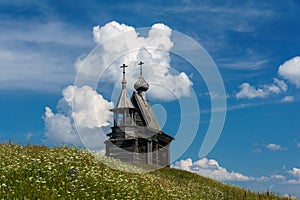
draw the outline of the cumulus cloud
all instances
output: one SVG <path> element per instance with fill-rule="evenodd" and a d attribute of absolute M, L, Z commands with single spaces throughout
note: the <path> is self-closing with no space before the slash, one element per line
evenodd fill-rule
<path fill-rule="evenodd" d="M 295 178 L 289 180 L 284 183 L 289 184 L 300 184 L 300 168 L 294 167 L 293 166 L 292 170 L 288 170 L 287 172 Z"/>
<path fill-rule="evenodd" d="M 104 132 L 108 131 L 112 114 L 109 110 L 113 107 L 113 104 L 105 99 L 93 89 L 97 84 L 99 80 L 121 86 L 120 81 L 122 74 L 119 66 L 124 63 L 128 65 L 126 77 L 128 84 L 128 88 L 132 88 L 139 75 L 139 71 L 137 67 L 138 61 L 142 60 L 145 64 L 143 68 L 143 75 L 150 84 L 149 96 L 163 100 L 172 100 L 176 97 L 189 96 L 192 83 L 186 73 L 173 71 L 170 65 L 170 56 L 169 52 L 173 45 L 171 38 L 172 30 L 167 26 L 163 24 L 154 24 L 148 31 L 146 36 L 140 36 L 140 33 L 133 27 L 113 21 L 103 26 L 97 26 L 93 27 L 93 34 L 94 40 L 97 46 L 86 58 L 82 58 L 77 59 L 75 66 L 77 73 L 75 85 L 71 85 L 65 88 L 62 92 L 63 97 L 57 102 L 56 113 L 49 107 L 45 108 L 44 120 L 45 126 L 45 138 L 44 142 L 49 145 L 69 144 L 86 146 L 99 149 L 104 147 L 103 141 L 106 139 Z"/>
<path fill-rule="evenodd" d="M 286 92 L 288 88 L 287 84 L 282 80 L 280 80 L 276 78 L 273 79 L 273 84 L 267 84 L 263 85 L 259 88 L 257 88 L 253 86 L 248 83 L 244 83 L 239 86 L 240 90 L 236 95 L 235 95 L 237 99 L 248 98 L 246 99 L 261 98 L 265 98 L 271 95 L 274 95 L 279 94 L 283 92 Z"/>
<path fill-rule="evenodd" d="M 271 84 L 264 84 L 257 88 L 253 86 L 246 82 L 240 85 L 239 87 L 240 91 L 235 94 L 236 99 L 242 99 L 265 98 L 272 95 L 276 95 L 280 94 L 285 93 L 288 91 L 288 86 L 284 80 L 281 80 L 277 78 L 273 78 L 273 83 Z M 278 70 L 278 74 L 283 78 L 287 80 L 291 83 L 295 84 L 298 89 L 300 86 L 300 56 L 297 56 L 293 58 L 284 62 L 283 64 L 279 66 Z M 279 101 L 281 102 L 288 103 L 296 101 L 294 96 L 285 96 Z"/>
<path fill-rule="evenodd" d="M 289 180 L 283 183 L 288 184 L 293 184 L 291 185 L 296 184 L 300 184 L 300 179 L 293 179 Z"/>
<path fill-rule="evenodd" d="M 282 175 L 278 174 L 274 174 L 276 175 L 272 175 L 268 177 L 266 176 L 262 176 L 258 178 L 256 178 L 256 181 L 261 182 L 268 182 L 272 181 L 274 184 L 274 181 L 280 181 L 280 182 L 287 179 L 286 178 L 286 177 Z"/>
<path fill-rule="evenodd" d="M 248 186 L 250 185 L 255 185 L 266 189 L 262 189 L 265 190 L 273 188 L 277 189 L 285 185 L 289 185 L 294 184 L 292 185 L 300 184 L 300 169 L 295 167 L 292 170 L 286 171 L 288 174 L 292 175 L 293 179 L 287 179 L 291 177 L 280 174 L 273 174 L 266 176 L 255 177 L 247 176 L 243 174 L 233 171 L 229 171 L 225 168 L 219 165 L 219 164 L 216 160 L 204 158 L 194 162 L 189 158 L 185 159 L 175 162 L 171 167 L 180 169 L 188 171 L 195 173 L 221 181 L 229 182 L 238 181 L 246 181 Z M 271 191 L 276 191 L 275 189 Z"/>
<path fill-rule="evenodd" d="M 291 82 L 292 83 L 294 83 L 299 89 L 300 85 L 300 56 L 297 56 L 285 62 L 281 65 L 280 66 L 278 70 L 278 74 L 280 75 Z"/>
<path fill-rule="evenodd" d="M 197 161 L 193 162 L 192 159 L 188 158 L 188 159 L 177 161 L 172 167 L 192 172 L 215 179 L 221 181 L 247 181 L 254 180 L 254 178 L 253 177 L 249 177 L 237 172 L 231 171 L 230 173 L 226 168 L 219 166 L 219 165 L 217 161 L 212 159 L 203 158 Z"/>
<path fill-rule="evenodd" d="M 288 173 L 294 176 L 295 177 L 300 179 L 300 168 L 293 167 L 293 169 L 288 171 Z"/>
<path fill-rule="evenodd" d="M 272 179 L 284 180 L 287 178 L 285 176 L 278 174 L 274 175 L 271 176 Z"/>
<path fill-rule="evenodd" d="M 239 87 L 240 91 L 239 91 L 234 95 L 238 99 L 245 99 L 264 98 L 268 97 L 272 95 L 277 95 L 282 93 L 286 93 L 288 90 L 288 86 L 284 80 L 281 80 L 277 78 L 273 78 L 273 83 L 271 84 L 264 84 L 259 87 L 256 87 L 246 82 L 240 85 Z M 280 66 L 278 70 L 278 74 L 285 79 L 296 85 L 297 88 L 300 87 L 300 56 L 297 56 L 285 62 L 281 65 Z M 292 96 L 286 96 L 281 99 L 281 102 L 294 102 L 295 98 Z"/>
<path fill-rule="evenodd" d="M 88 86 L 84 86 L 80 88 L 73 86 L 69 86 L 62 91 L 63 99 L 59 101 L 59 108 L 66 114 L 70 112 L 69 108 L 72 108 L 71 114 L 74 119 L 78 128 L 95 128 L 104 126 L 108 126 L 111 119 L 112 113 L 108 110 L 114 107 L 112 103 L 105 100 L 102 95 L 98 94 L 95 90 Z"/>
<path fill-rule="evenodd" d="M 57 107 L 58 112 L 54 113 L 49 107 L 45 108 L 44 120 L 45 124 L 45 143 L 51 145 L 69 144 L 74 145 L 82 145 L 82 144 L 91 148 L 103 148 L 103 142 L 105 138 L 101 127 L 106 127 L 110 125 L 112 113 L 108 110 L 114 107 L 112 103 L 107 101 L 103 97 L 90 87 L 86 86 L 81 87 L 69 86 L 62 91 L 63 98 L 59 100 Z"/>
<path fill-rule="evenodd" d="M 280 100 L 282 101 L 280 102 L 285 102 L 288 103 L 296 101 L 295 100 L 294 96 L 286 96 Z"/>
<path fill-rule="evenodd" d="M 275 84 L 284 92 L 286 92 L 288 88 L 287 84 L 282 80 L 280 80 L 276 78 L 273 79 Z"/>
<path fill-rule="evenodd" d="M 48 107 L 45 108 L 44 120 L 46 129 L 45 136 L 46 137 L 45 142 L 47 144 L 55 145 L 66 144 L 79 145 L 80 143 L 78 136 L 75 132 L 75 129 L 70 117 L 59 113 L 55 114 L 54 115 L 53 111 Z"/>
<path fill-rule="evenodd" d="M 287 150 L 285 148 L 281 147 L 282 146 L 277 144 L 271 143 L 269 145 L 268 143 L 265 147 L 270 150 L 274 151 L 278 151 Z"/>
<path fill-rule="evenodd" d="M 100 75 L 101 80 L 115 84 L 115 83 L 120 81 L 122 74 L 119 67 L 124 63 L 128 65 L 126 78 L 128 83 L 128 88 L 132 88 L 139 75 L 139 71 L 136 64 L 141 60 L 145 63 L 143 69 L 143 76 L 150 84 L 149 95 L 154 98 L 164 100 L 171 100 L 190 95 L 190 88 L 193 84 L 185 72 L 176 72 L 170 65 L 170 54 L 169 52 L 173 46 L 171 39 L 172 30 L 167 26 L 163 24 L 154 24 L 147 33 L 146 36 L 140 36 L 140 33 L 133 27 L 113 21 L 103 26 L 97 26 L 93 27 L 93 32 L 94 40 L 98 45 L 91 55 L 90 55 L 83 61 L 79 61 L 77 64 L 78 73 L 84 78 L 81 79 L 94 80 L 98 80 Z M 120 87 L 120 83 L 115 86 Z"/>
<path fill-rule="evenodd" d="M 252 86 L 248 83 L 244 83 L 238 87 L 241 89 L 236 95 L 236 98 L 239 99 L 244 98 L 248 98 L 250 99 L 260 97 L 266 97 L 268 93 L 262 89 L 257 89 L 253 86 Z"/>

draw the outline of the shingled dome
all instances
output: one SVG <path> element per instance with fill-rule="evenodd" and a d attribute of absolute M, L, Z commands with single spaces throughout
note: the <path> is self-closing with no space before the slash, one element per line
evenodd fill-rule
<path fill-rule="evenodd" d="M 134 89 L 139 92 L 145 91 L 144 92 L 148 90 L 149 89 L 149 85 L 141 75 L 134 85 Z"/>

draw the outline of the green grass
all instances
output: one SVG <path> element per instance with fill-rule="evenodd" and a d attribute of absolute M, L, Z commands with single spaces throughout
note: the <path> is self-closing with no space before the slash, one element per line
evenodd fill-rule
<path fill-rule="evenodd" d="M 0 144 L 0 199 L 205 199 L 209 200 L 220 199 L 238 200 L 247 199 L 255 199 L 259 200 L 268 199 L 284 199 L 272 194 L 261 194 L 248 191 L 212 180 L 193 173 L 170 168 L 166 168 L 148 173 L 130 173 L 109 168 L 100 161 L 101 160 L 113 164 L 121 169 L 134 169 L 144 171 L 134 166 L 100 156 L 96 157 L 87 151 L 67 147 L 49 148 L 42 146 L 22 146 L 11 144 Z"/>

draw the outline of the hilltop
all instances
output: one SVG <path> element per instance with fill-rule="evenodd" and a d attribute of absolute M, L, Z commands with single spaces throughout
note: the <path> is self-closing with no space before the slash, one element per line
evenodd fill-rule
<path fill-rule="evenodd" d="M 11 144 L 0 144 L 0 199 L 108 199 L 205 199 L 209 200 L 216 199 L 255 199 L 259 200 L 268 199 L 285 199 L 272 194 L 259 194 L 218 182 L 200 175 L 172 168 L 166 168 L 147 173 L 130 173 L 110 168 L 102 163 L 103 159 L 123 169 L 133 169 L 140 170 L 137 167 L 101 156 L 95 156 L 88 151 L 75 148 L 65 147 L 50 148 L 43 146 L 22 146 Z"/>

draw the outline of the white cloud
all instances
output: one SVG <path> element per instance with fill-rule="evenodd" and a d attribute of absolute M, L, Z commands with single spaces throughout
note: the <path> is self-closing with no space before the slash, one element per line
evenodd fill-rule
<path fill-rule="evenodd" d="M 241 89 L 236 95 L 236 97 L 237 99 L 246 98 L 250 99 L 255 98 L 264 98 L 268 96 L 272 91 L 278 92 L 278 88 L 277 90 L 275 85 L 275 87 L 268 90 L 265 88 L 260 88 L 256 89 L 253 85 L 252 87 L 249 83 L 244 83 L 238 87 Z"/>
<path fill-rule="evenodd" d="M 296 99 L 292 96 L 286 96 L 280 100 L 282 101 L 280 102 L 286 102 L 287 103 L 296 101 L 294 100 Z"/>
<path fill-rule="evenodd" d="M 240 90 L 236 95 L 235 95 L 237 99 L 248 98 L 246 99 L 261 98 L 265 98 L 271 95 L 276 95 L 282 93 L 286 93 L 288 90 L 288 86 L 285 82 L 284 80 L 281 80 L 277 78 L 273 78 L 273 84 L 265 84 L 257 88 L 253 86 L 248 83 L 244 83 L 239 86 Z M 284 78 L 295 84 L 298 89 L 300 86 L 300 56 L 297 56 L 285 62 L 279 67 L 278 72 L 279 75 Z M 286 96 L 281 99 L 281 102 L 294 102 L 295 100 L 294 96 Z"/>
<path fill-rule="evenodd" d="M 33 133 L 29 132 L 28 134 L 27 132 L 26 139 L 26 143 L 30 144 L 30 141 L 33 135 Z"/>
<path fill-rule="evenodd" d="M 20 20 L 10 21 L 9 22 L 4 20 L 0 22 L 0 25 L 5 27 L 0 34 L 1 34 L 1 40 L 7 40 L 11 41 L 14 40 L 18 42 L 49 43 L 71 46 L 76 47 L 80 47 L 82 48 L 91 46 L 91 41 L 86 41 L 82 40 L 85 36 L 85 32 L 81 29 L 75 28 L 69 25 L 59 21 L 50 21 L 46 23 L 43 23 L 35 21 L 24 21 Z M 23 29 L 25 25 L 28 29 Z"/>
<path fill-rule="evenodd" d="M 256 88 L 248 83 L 243 83 L 243 84 L 239 86 L 240 90 L 236 95 L 235 95 L 237 99 L 248 98 L 246 99 L 261 98 L 265 98 L 271 95 L 276 95 L 287 91 L 288 87 L 286 83 L 282 80 L 280 80 L 276 78 L 273 79 L 274 83 L 272 84 L 267 84 L 263 85 L 259 88 Z"/>
<path fill-rule="evenodd" d="M 293 166 L 292 170 L 288 170 L 287 172 L 295 178 L 293 179 L 287 180 L 287 181 L 283 183 L 287 184 L 291 184 L 295 185 L 298 184 L 296 185 L 300 184 L 300 168 L 294 167 Z"/>
<path fill-rule="evenodd" d="M 66 144 L 70 144 L 79 145 L 80 143 L 79 139 L 77 135 L 74 131 L 74 129 L 71 117 L 60 114 L 59 113 L 55 114 L 53 112 L 49 107 L 45 107 L 45 115 L 44 120 L 46 129 L 45 136 L 46 137 L 45 142 L 47 144 L 57 145 Z"/>
<path fill-rule="evenodd" d="M 287 178 L 285 176 L 278 174 L 276 175 L 272 175 L 271 178 L 274 179 L 284 180 Z"/>
<path fill-rule="evenodd" d="M 192 159 L 188 158 L 189 159 L 177 161 L 172 167 L 200 174 L 201 175 L 209 177 L 220 181 L 247 181 L 254 180 L 254 178 L 253 177 L 249 177 L 237 172 L 232 171 L 228 172 L 226 168 L 219 166 L 218 162 L 215 160 L 211 159 L 203 158 L 197 161 L 193 162 Z"/>
<path fill-rule="evenodd" d="M 150 83 L 149 95 L 154 98 L 164 100 L 171 100 L 185 96 L 189 96 L 192 83 L 188 76 L 183 72 L 177 72 L 170 67 L 170 56 L 169 52 L 173 46 L 171 39 L 172 30 L 167 26 L 163 24 L 154 24 L 148 32 L 147 35 L 142 37 L 134 27 L 123 24 L 114 21 L 102 26 L 95 26 L 93 29 L 94 40 L 98 45 L 91 55 L 90 55 L 82 62 L 77 63 L 77 68 L 82 79 L 98 81 L 100 75 L 101 80 L 115 84 L 120 81 L 122 74 L 119 66 L 124 63 L 129 66 L 126 70 L 127 72 L 126 76 L 128 88 L 132 88 L 139 75 L 137 63 L 141 60 L 145 63 L 143 69 L 143 75 L 146 81 Z M 120 87 L 121 83 L 115 86 Z M 98 75 L 94 73 L 98 71 Z"/>
<path fill-rule="evenodd" d="M 258 178 L 256 178 L 256 181 L 261 182 L 265 182 L 270 181 L 270 177 L 262 176 Z"/>
<path fill-rule="evenodd" d="M 255 177 L 255 181 L 262 183 L 263 181 L 263 183 L 267 183 L 268 185 L 273 184 L 278 184 L 278 183 L 280 184 L 287 179 L 286 178 L 286 177 L 282 175 L 278 174 L 274 174 L 276 175 L 267 176 L 263 176 L 256 178 Z"/>
<path fill-rule="evenodd" d="M 286 92 L 288 88 L 287 84 L 282 80 L 276 79 L 278 78 L 273 78 L 274 82 L 277 86 L 279 86 L 280 89 L 284 92 Z"/>
<path fill-rule="evenodd" d="M 0 74 L 5 74 L 5 76 L 0 76 L 0 90 L 19 89 L 23 89 L 36 90 L 44 92 L 57 92 L 74 80 L 74 73 L 75 71 L 73 66 L 74 58 L 84 51 L 91 48 L 93 44 L 92 40 L 88 38 L 89 32 L 58 21 L 52 21 L 44 23 L 39 21 L 18 19 L 9 21 L 3 20 L 0 21 L 1 32 L 0 33 L 0 59 L 1 61 Z"/>
<path fill-rule="evenodd" d="M 274 151 L 281 151 L 286 149 L 277 144 L 271 143 L 269 144 L 268 144 L 265 146 L 266 148 L 271 150 Z"/>
<path fill-rule="evenodd" d="M 107 101 L 103 97 L 90 87 L 86 86 L 79 88 L 75 86 L 69 86 L 62 91 L 63 97 L 58 103 L 57 107 L 58 113 L 54 113 L 49 107 L 45 108 L 44 120 L 46 129 L 44 142 L 47 144 L 56 145 L 67 144 L 82 145 L 81 143 L 91 148 L 103 148 L 104 144 L 103 143 L 105 137 L 102 132 L 101 128 L 110 125 L 112 113 L 108 110 L 114 107 L 112 103 Z"/>
<path fill-rule="evenodd" d="M 268 94 L 279 94 L 281 91 L 279 87 L 275 85 L 266 85 L 265 84 L 264 89 L 267 93 Z"/>
<path fill-rule="evenodd" d="M 261 153 L 262 150 L 260 148 L 256 148 L 252 150 L 254 153 Z"/>
<path fill-rule="evenodd" d="M 190 167 L 194 166 L 193 165 L 193 162 L 191 158 L 187 158 L 189 159 L 177 161 L 176 160 L 175 165 L 172 166 L 172 167 L 188 171 L 190 171 Z"/>
<path fill-rule="evenodd" d="M 257 60 L 257 59 L 253 54 L 251 59 L 251 55 L 247 55 L 247 61 L 232 61 L 232 59 L 225 58 L 217 60 L 221 62 L 222 67 L 235 69 L 244 70 L 255 70 L 259 69 L 265 64 L 269 61 L 265 59 L 263 60 Z"/>
<path fill-rule="evenodd" d="M 290 184 L 300 184 L 300 179 L 292 179 L 290 180 L 289 180 L 283 183 Z"/>
<path fill-rule="evenodd" d="M 170 100 L 175 97 L 164 91 L 170 89 L 173 94 L 178 97 L 183 96 L 188 96 L 190 91 L 191 82 L 185 73 L 174 73 L 170 67 L 170 57 L 168 51 L 172 48 L 173 44 L 170 38 L 172 32 L 170 28 L 162 24 L 154 24 L 148 33 L 148 37 L 139 37 L 134 28 L 126 25 L 115 22 L 111 22 L 102 27 L 98 26 L 93 28 L 94 41 L 98 43 L 105 42 L 97 47 L 100 53 L 90 59 L 78 60 L 76 67 L 79 74 L 88 80 L 95 78 L 98 82 L 97 72 L 105 73 L 103 80 L 117 85 L 122 75 L 120 68 L 120 64 L 125 63 L 129 66 L 127 76 L 128 85 L 133 85 L 139 75 L 137 66 L 137 62 L 141 60 L 145 62 L 144 73 L 144 77 L 150 84 L 150 95 L 165 100 Z M 100 149 L 104 147 L 103 141 L 106 139 L 102 129 L 109 130 L 109 123 L 113 114 L 109 111 L 113 106 L 113 104 L 104 99 L 101 95 L 91 88 L 92 84 L 77 86 L 70 85 L 62 91 L 63 98 L 58 101 L 56 114 L 50 108 L 46 107 L 44 118 L 45 126 L 45 143 L 53 145 L 66 144 L 84 145 L 90 148 L 95 148 Z M 116 37 L 107 41 L 107 38 L 117 35 Z M 97 62 L 89 62 L 92 60 Z"/>
<path fill-rule="evenodd" d="M 285 62 L 279 67 L 278 72 L 280 75 L 288 80 L 292 83 L 293 83 L 298 87 L 300 87 L 300 56 L 297 56 Z"/>
<path fill-rule="evenodd" d="M 267 95 L 267 93 L 261 89 L 257 89 L 249 84 L 250 83 L 244 83 L 238 87 L 241 89 L 236 95 L 236 98 L 239 99 L 244 98 L 248 98 L 250 99 L 258 97 L 266 97 Z"/>
<path fill-rule="evenodd" d="M 288 173 L 294 176 L 295 177 L 300 179 L 300 168 L 293 167 L 293 169 L 288 171 Z"/>
<path fill-rule="evenodd" d="M 99 94 L 94 90 L 88 86 L 84 86 L 81 88 L 74 86 L 69 86 L 62 91 L 63 99 L 59 103 L 60 108 L 65 107 L 64 102 L 67 103 L 68 108 L 72 108 L 71 114 L 74 119 L 78 128 L 95 128 L 104 126 L 108 126 L 111 119 L 112 113 L 108 110 L 114 107 L 112 103 L 107 101 Z M 64 113 L 68 113 L 65 110 Z"/>

